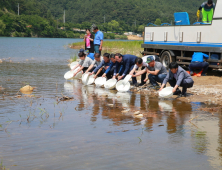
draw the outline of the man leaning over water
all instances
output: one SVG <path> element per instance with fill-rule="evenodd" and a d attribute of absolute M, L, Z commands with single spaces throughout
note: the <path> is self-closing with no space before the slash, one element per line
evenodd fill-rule
<path fill-rule="evenodd" d="M 87 57 L 88 51 L 85 51 L 82 49 L 81 48 L 78 54 L 78 55 L 80 59 L 79 63 L 72 69 L 72 71 L 75 70 L 77 67 L 81 67 L 74 73 L 73 77 L 76 76 L 77 73 L 81 71 L 83 71 L 83 74 L 87 69 L 88 71 L 88 69 L 93 62 L 94 57 L 90 58 L 92 57 L 88 55 Z"/>
<path fill-rule="evenodd" d="M 146 62 L 147 56 L 145 56 L 141 58 L 139 57 L 136 58 L 134 67 L 130 72 L 129 74 L 133 77 L 136 77 L 141 75 L 141 83 L 139 84 L 136 85 L 138 86 L 142 86 L 147 82 L 143 81 L 146 79 L 146 72 L 147 72 L 146 70 L 148 66 L 148 64 Z M 138 67 L 139 69 L 141 66 L 141 71 L 139 71 L 135 74 L 134 74 L 137 69 L 138 71 Z"/>
<path fill-rule="evenodd" d="M 194 82 L 192 78 L 182 67 L 178 66 L 179 65 L 175 62 L 171 62 L 169 66 L 170 69 L 167 75 L 162 84 L 161 88 L 158 90 L 161 91 L 169 80 L 169 84 L 170 82 L 171 87 L 174 87 L 172 92 L 173 92 L 174 95 L 178 95 L 182 97 L 186 97 L 186 92 L 188 87 L 189 88 L 193 87 Z M 179 90 L 179 86 L 183 87 L 182 92 Z"/>
<path fill-rule="evenodd" d="M 123 55 L 119 53 L 116 53 L 115 56 L 115 58 L 117 62 L 116 67 L 114 71 L 114 74 L 113 79 L 117 78 L 116 77 L 116 73 L 117 73 L 119 68 L 121 65 L 122 63 L 123 67 L 123 74 L 120 76 L 118 76 L 118 81 L 124 78 L 134 67 L 136 58 L 138 57 L 136 56 L 128 54 L 124 55 Z M 136 77 L 132 77 L 133 83 L 135 85 L 137 85 L 137 82 Z"/>

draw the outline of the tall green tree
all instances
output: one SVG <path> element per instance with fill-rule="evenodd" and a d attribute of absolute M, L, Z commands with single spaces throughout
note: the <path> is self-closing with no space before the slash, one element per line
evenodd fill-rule
<path fill-rule="evenodd" d="M 161 21 L 158 17 L 154 23 L 156 25 L 161 25 Z"/>
<path fill-rule="evenodd" d="M 4 35 L 4 33 L 6 26 L 2 20 L 0 20 L 0 35 Z"/>

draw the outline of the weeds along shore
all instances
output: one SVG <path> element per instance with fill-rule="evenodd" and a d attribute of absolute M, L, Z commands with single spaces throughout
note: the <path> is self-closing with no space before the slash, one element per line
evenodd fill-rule
<path fill-rule="evenodd" d="M 130 54 L 135 55 L 139 57 L 141 55 L 140 51 L 143 51 L 143 48 L 141 48 L 141 43 L 142 45 L 143 41 L 104 41 L 103 43 L 102 54 L 105 53 L 113 53 Z M 70 46 L 70 48 L 75 49 L 85 48 L 85 42 L 78 42 L 76 43 L 72 43 Z"/>

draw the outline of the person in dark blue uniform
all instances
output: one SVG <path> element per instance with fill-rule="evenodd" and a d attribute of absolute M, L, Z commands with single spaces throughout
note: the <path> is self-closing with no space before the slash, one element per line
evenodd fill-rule
<path fill-rule="evenodd" d="M 103 77 L 107 77 L 108 79 L 112 77 L 114 75 L 114 71 L 116 67 L 117 61 L 116 63 L 115 54 L 110 54 L 110 57 L 111 63 L 109 67 L 102 76 Z M 115 75 L 119 75 L 121 73 L 122 69 L 123 66 L 121 65 L 118 70 L 118 73 Z"/>
<path fill-rule="evenodd" d="M 206 76 L 206 73 L 208 69 L 209 65 L 209 63 L 204 61 L 203 59 L 205 58 L 208 59 L 209 57 L 208 55 L 201 52 L 194 52 L 194 54 L 193 54 L 191 62 L 189 66 L 190 75 L 193 75 L 193 71 L 196 69 L 204 70 L 203 71 L 201 75 L 203 76 Z"/>
<path fill-rule="evenodd" d="M 124 55 L 123 55 L 119 53 L 117 53 L 116 55 L 115 53 L 115 58 L 117 62 L 116 67 L 114 71 L 114 74 L 113 79 L 117 78 L 116 77 L 116 74 L 121 64 L 123 65 L 123 71 L 122 75 L 118 76 L 118 81 L 124 78 L 134 67 L 136 58 L 138 57 L 136 56 L 128 54 Z M 137 82 L 136 77 L 132 77 L 133 83 L 135 85 L 137 85 Z"/>
<path fill-rule="evenodd" d="M 108 53 L 104 53 L 103 55 L 103 59 L 99 65 L 92 71 L 93 72 L 89 74 L 91 75 L 95 73 L 96 74 L 97 74 L 97 73 L 102 67 L 101 73 L 98 74 L 99 76 L 103 76 L 102 75 L 109 67 L 111 63 L 110 56 L 110 54 Z M 107 75 L 107 76 L 108 80 L 110 77 L 108 77 L 110 75 Z M 98 76 L 96 75 L 95 74 L 94 78 L 95 78 Z"/>

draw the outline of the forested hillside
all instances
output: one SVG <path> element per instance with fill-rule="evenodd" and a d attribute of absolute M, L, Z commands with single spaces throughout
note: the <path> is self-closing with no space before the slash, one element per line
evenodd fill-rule
<path fill-rule="evenodd" d="M 174 12 L 183 12 L 185 11 L 189 13 L 191 23 L 196 21 L 196 12 L 199 6 L 202 4 L 203 0 L 84 0 L 86 1 L 78 0 L 0 0 L 0 35 L 1 33 L 1 28 L 3 31 L 4 25 L 9 28 L 8 24 L 12 24 L 15 19 L 19 26 L 22 22 L 26 25 L 35 25 L 40 23 L 42 24 L 41 29 L 39 28 L 35 31 L 37 35 L 44 30 L 47 29 L 41 36 L 49 35 L 49 37 L 56 31 L 57 23 L 59 27 L 63 26 L 63 15 L 65 9 L 65 17 L 66 23 L 65 27 L 69 30 L 74 27 L 84 29 L 82 28 L 88 27 L 94 23 L 99 26 L 101 30 L 116 32 L 130 31 L 141 32 L 143 27 L 143 26 L 151 22 L 154 23 L 158 18 L 163 23 L 170 22 L 174 20 L 173 16 Z M 20 17 L 16 16 L 18 12 L 18 2 L 19 4 L 19 11 Z M 11 31 L 6 34 L 9 35 Z M 30 36 L 29 32 L 26 34 Z"/>

